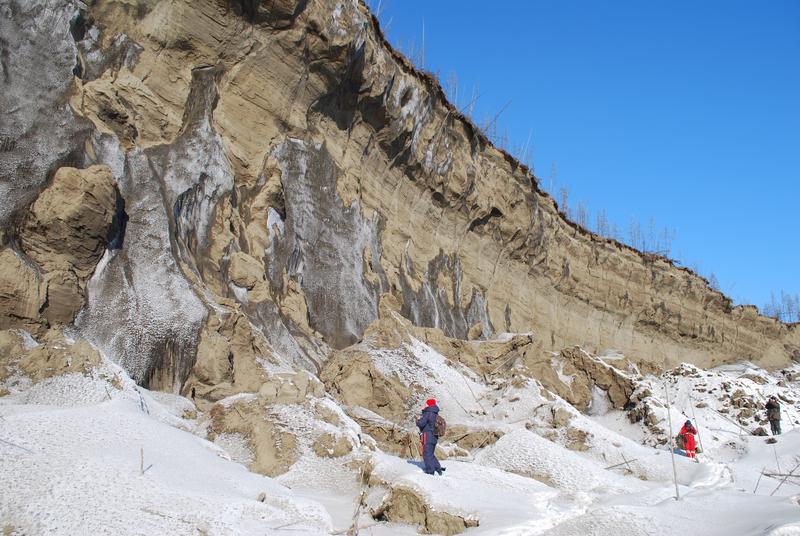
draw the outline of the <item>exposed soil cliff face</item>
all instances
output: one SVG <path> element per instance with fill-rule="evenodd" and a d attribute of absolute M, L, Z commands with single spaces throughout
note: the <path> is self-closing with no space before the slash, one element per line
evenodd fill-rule
<path fill-rule="evenodd" d="M 10 244 L 0 251 L 0 328 L 22 327 L 34 334 L 43 333 L 51 324 L 72 324 L 83 305 L 86 283 L 107 248 L 118 248 L 125 225 L 125 212 L 110 170 L 105 166 L 93 166 L 82 170 L 64 167 L 57 170 L 50 184 L 27 210 L 19 214 L 21 222 L 16 229 L 12 229 Z"/>
<path fill-rule="evenodd" d="M 692 272 L 589 233 L 566 221 L 526 168 L 495 147 L 446 101 L 436 81 L 416 71 L 386 43 L 365 5 L 349 0 L 243 2 L 234 0 L 146 1 L 101 0 L 88 7 L 81 3 L 9 2 L 3 8 L 3 94 L 0 166 L 0 192 L 8 201 L 0 212 L 3 263 L 16 278 L 0 288 L 2 301 L 9 285 L 33 286 L 37 276 L 14 244 L 29 208 L 59 166 L 105 165 L 112 173 L 129 219 L 119 246 L 79 269 L 94 276 L 79 288 L 79 307 L 58 318 L 65 321 L 82 307 L 76 323 L 81 333 L 122 364 L 140 382 L 179 390 L 191 375 L 194 386 L 216 398 L 239 391 L 233 372 L 241 356 L 249 363 L 274 351 L 299 366 L 317 372 L 331 353 L 357 342 L 379 314 L 380 295 L 388 293 L 398 300 L 401 313 L 416 325 L 438 328 L 452 338 L 485 338 L 501 332 L 534 332 L 543 351 L 579 344 L 590 350 L 618 349 L 634 360 L 656 363 L 686 361 L 706 366 L 741 357 L 774 367 L 800 355 L 800 331 L 732 303 Z M 26 327 L 40 323 L 41 288 L 23 312 L 3 310 L 3 327 Z M 199 370 L 191 373 L 200 346 Z M 50 20 L 47 32 L 35 26 Z"/>

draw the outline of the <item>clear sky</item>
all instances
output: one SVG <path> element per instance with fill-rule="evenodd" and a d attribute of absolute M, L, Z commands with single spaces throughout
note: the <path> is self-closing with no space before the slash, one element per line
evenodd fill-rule
<path fill-rule="evenodd" d="M 518 155 L 530 137 L 531 160 L 542 187 L 556 194 L 565 186 L 571 207 L 580 202 L 590 210 L 590 228 L 601 208 L 627 241 L 631 217 L 646 230 L 653 218 L 658 229 L 671 228 L 675 234 L 670 256 L 706 275 L 715 274 L 721 289 L 738 303 L 765 304 L 772 292 L 800 293 L 800 0 L 610 1 L 568 0 L 491 2 L 472 0 L 381 0 L 380 19 L 391 43 L 420 64 L 424 30 L 424 68 L 437 74 L 458 106 L 465 107 L 476 93 L 473 116 L 479 123 L 507 106 L 496 123 L 499 134 L 507 131 L 511 152 Z M 380 0 L 368 1 L 375 11 Z"/>

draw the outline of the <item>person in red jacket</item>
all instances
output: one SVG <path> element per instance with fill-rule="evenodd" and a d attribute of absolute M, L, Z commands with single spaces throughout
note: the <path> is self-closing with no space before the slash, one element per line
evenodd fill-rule
<path fill-rule="evenodd" d="M 690 420 L 687 420 L 681 429 L 679 433 L 684 439 L 684 449 L 688 458 L 696 459 L 696 452 L 695 435 L 697 431 L 692 424 Z"/>

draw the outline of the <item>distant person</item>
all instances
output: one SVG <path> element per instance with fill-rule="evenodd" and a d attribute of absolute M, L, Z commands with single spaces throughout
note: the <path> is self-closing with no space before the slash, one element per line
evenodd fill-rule
<path fill-rule="evenodd" d="M 438 439 L 437 430 L 440 434 L 444 422 L 442 418 L 438 416 L 439 410 L 435 399 L 430 399 L 426 401 L 426 406 L 422 411 L 421 417 L 416 422 L 419 429 L 423 448 L 424 471 L 428 474 L 438 473 L 440 476 L 446 468 L 442 468 L 439 461 L 435 455 L 435 450 Z"/>
<path fill-rule="evenodd" d="M 690 420 L 687 420 L 678 434 L 683 438 L 684 445 L 684 449 L 688 458 L 696 459 L 696 449 L 695 436 L 697 432 Z"/>
<path fill-rule="evenodd" d="M 780 435 L 781 431 L 780 420 L 781 422 L 780 409 L 780 405 L 778 399 L 774 396 L 770 396 L 765 406 L 767 411 L 767 417 L 770 423 L 771 429 L 773 435 Z"/>

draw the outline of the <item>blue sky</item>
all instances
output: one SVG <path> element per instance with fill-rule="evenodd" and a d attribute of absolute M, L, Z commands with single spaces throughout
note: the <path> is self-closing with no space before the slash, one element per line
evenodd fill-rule
<path fill-rule="evenodd" d="M 670 256 L 708 276 L 714 273 L 722 290 L 738 303 L 765 304 L 772 291 L 800 292 L 800 47 L 800 1 L 631 1 L 595 2 L 584 0 L 560 1 L 382 0 L 380 19 L 392 45 L 411 55 L 419 66 L 424 33 L 424 68 L 437 74 L 459 106 L 466 106 L 476 93 L 473 115 L 479 123 L 507 106 L 497 121 L 498 135 L 507 134 L 511 151 L 519 154 L 530 136 L 531 161 L 543 187 L 556 193 L 567 187 L 570 207 L 579 202 L 588 208 L 591 228 L 601 208 L 627 241 L 630 219 L 638 221 L 645 232 L 653 219 L 657 228 L 675 231 Z M 375 10 L 380 0 L 368 2 Z"/>

